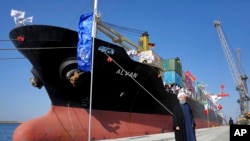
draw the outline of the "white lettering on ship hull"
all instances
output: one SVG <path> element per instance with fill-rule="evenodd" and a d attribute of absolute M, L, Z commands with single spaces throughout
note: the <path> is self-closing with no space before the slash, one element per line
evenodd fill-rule
<path fill-rule="evenodd" d="M 121 69 L 118 69 L 116 73 L 117 74 L 124 76 L 128 76 L 134 78 L 135 78 L 139 75 L 137 73 L 133 72 L 126 71 Z"/>

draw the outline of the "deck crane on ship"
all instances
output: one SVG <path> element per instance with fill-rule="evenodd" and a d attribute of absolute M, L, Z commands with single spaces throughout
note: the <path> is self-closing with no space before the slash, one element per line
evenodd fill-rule
<path fill-rule="evenodd" d="M 243 74 L 242 73 L 240 70 L 236 65 L 233 57 L 231 53 L 226 39 L 224 35 L 223 31 L 221 27 L 220 21 L 214 21 L 214 25 L 217 31 L 221 44 L 227 60 L 229 67 L 235 83 L 236 85 L 236 89 L 239 93 L 239 98 L 237 102 L 239 103 L 240 107 L 240 114 L 238 120 L 239 124 L 250 124 L 250 117 L 249 104 L 249 100 L 250 100 L 248 91 L 247 86 L 247 79 L 248 79 L 247 75 Z"/>
<path fill-rule="evenodd" d="M 139 54 L 140 54 L 139 61 L 140 62 L 157 67 L 161 70 L 163 70 L 162 62 L 162 58 L 155 52 L 152 49 L 151 51 L 151 46 L 154 46 L 154 44 L 149 42 L 149 35 L 146 31 L 142 33 L 140 38 L 139 39 L 139 44 L 135 43 L 116 31 L 112 28 L 106 23 L 101 21 L 100 17 L 98 14 L 96 18 L 97 20 L 97 29 L 103 33 L 108 37 L 115 43 L 120 45 L 124 48 L 125 48 L 128 53 L 131 52 L 138 55 Z"/>

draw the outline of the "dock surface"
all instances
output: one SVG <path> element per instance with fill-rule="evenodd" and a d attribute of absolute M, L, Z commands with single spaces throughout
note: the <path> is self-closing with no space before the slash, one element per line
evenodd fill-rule
<path fill-rule="evenodd" d="M 230 130 L 229 132 L 230 127 L 228 126 L 221 126 L 217 127 L 205 128 L 200 129 L 196 129 L 196 135 L 197 141 L 229 141 L 229 136 Z M 173 132 L 171 132 L 167 133 L 155 134 L 149 135 L 139 136 L 124 138 L 115 139 L 103 140 L 99 140 L 102 141 L 175 141 L 174 134 Z"/>

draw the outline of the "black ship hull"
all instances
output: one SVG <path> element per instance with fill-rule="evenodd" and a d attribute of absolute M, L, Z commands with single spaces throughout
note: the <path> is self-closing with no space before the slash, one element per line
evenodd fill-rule
<path fill-rule="evenodd" d="M 44 86 L 52 103 L 52 112 L 55 111 L 60 114 L 60 118 L 54 119 L 57 120 L 63 117 L 62 124 L 72 124 L 67 112 L 68 108 L 74 109 L 75 114 L 79 116 L 78 118 L 79 122 L 72 122 L 76 125 L 78 124 L 82 125 L 77 132 L 87 132 L 89 116 L 94 117 L 92 121 L 95 126 L 92 130 L 92 139 L 114 138 L 123 137 L 134 135 L 142 135 L 155 133 L 168 132 L 172 131 L 171 118 L 173 107 L 177 100 L 176 95 L 165 90 L 159 68 L 132 60 L 128 55 L 124 48 L 95 38 L 93 70 L 93 81 L 91 81 L 91 72 L 82 72 L 73 86 L 68 76 L 71 71 L 77 69 L 77 49 L 78 35 L 76 31 L 58 27 L 42 25 L 29 25 L 15 28 L 10 32 L 10 36 L 14 44 L 17 48 L 33 65 L 32 72 L 35 82 L 33 85 L 39 87 Z M 208 116 L 203 114 L 204 106 L 200 103 L 188 98 L 188 103 L 192 106 L 197 124 L 197 128 L 202 128 L 210 126 L 222 125 L 222 118 L 211 109 Z M 32 126 L 36 127 L 50 118 L 51 113 L 49 111 L 48 115 L 23 124 L 15 132 L 14 139 L 24 138 L 17 134 L 26 130 L 27 126 Z M 117 123 L 117 128 L 112 128 L 112 132 L 108 124 Z M 85 140 L 87 136 L 79 135 L 77 139 Z M 53 130 L 55 131 L 47 134 L 59 134 L 62 131 Z M 44 127 L 37 131 L 42 132 L 48 127 Z M 50 140 L 54 140 L 53 135 L 50 135 Z M 31 138 L 34 136 L 26 135 Z M 50 126 L 45 123 L 44 126 Z M 55 139 L 59 141 L 64 139 Z M 137 127 L 132 129 L 131 127 Z M 71 130 L 66 128 L 65 130 Z"/>

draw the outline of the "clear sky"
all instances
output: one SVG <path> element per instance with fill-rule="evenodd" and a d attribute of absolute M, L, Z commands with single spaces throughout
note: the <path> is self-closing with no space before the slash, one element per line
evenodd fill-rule
<path fill-rule="evenodd" d="M 250 52 L 250 0 L 244 0 L 239 1 L 233 0 L 152 0 L 99 0 L 98 5 L 98 11 L 101 13 L 103 21 L 119 25 L 147 31 L 150 33 L 150 41 L 156 44 L 154 50 L 165 59 L 179 57 L 182 63 L 184 71 L 190 70 L 196 77 L 198 82 L 202 82 L 208 86 L 207 89 L 211 94 L 217 94 L 221 92 L 221 84 L 225 85 L 224 93 L 230 93 L 230 97 L 225 97 L 219 101 L 223 107 L 223 111 L 227 118 L 232 117 L 234 120 L 239 113 L 239 106 L 236 102 L 239 96 L 229 68 L 216 31 L 214 27 L 214 20 L 219 20 L 221 24 L 233 54 L 235 54 L 236 48 L 240 48 L 241 64 L 245 74 L 250 75 L 250 65 L 248 60 Z M 0 0 L 0 49 L 0 73 L 0 120 L 12 120 L 25 121 L 45 114 L 48 112 L 51 103 L 43 86 L 40 90 L 31 86 L 29 79 L 32 76 L 30 71 L 32 66 L 26 59 L 5 59 L 23 57 L 17 50 L 2 50 L 2 48 L 14 48 L 14 45 L 9 41 L 9 31 L 16 26 L 10 14 L 11 9 L 21 10 L 27 12 L 25 17 L 34 16 L 33 24 L 42 24 L 55 25 L 77 30 L 78 22 L 80 15 L 92 9 L 92 0 L 45 0 L 41 1 L 35 0 L 25 0 L 21 1 L 5 0 Z"/>

